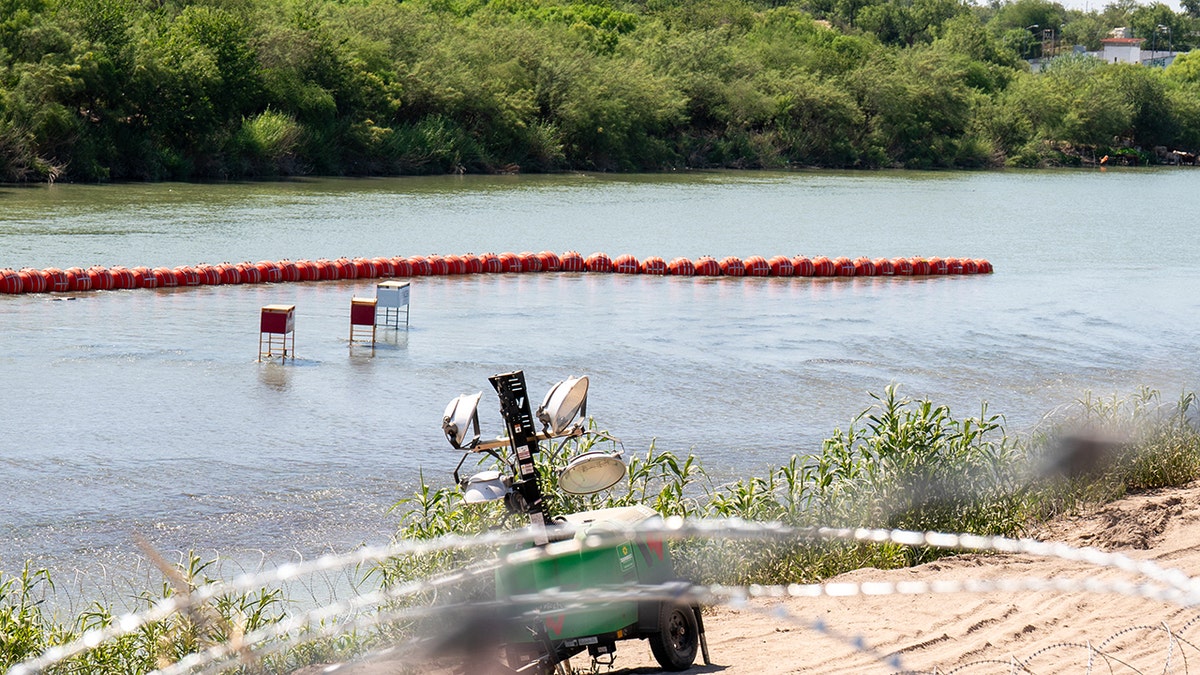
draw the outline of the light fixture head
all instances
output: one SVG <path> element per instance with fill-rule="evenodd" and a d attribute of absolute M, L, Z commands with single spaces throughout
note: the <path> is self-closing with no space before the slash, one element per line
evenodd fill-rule
<path fill-rule="evenodd" d="M 554 385 L 547 393 L 543 402 L 536 412 L 536 416 L 543 426 L 544 431 L 552 436 L 562 434 L 568 430 L 578 415 L 586 415 L 588 380 L 586 376 L 575 378 L 569 378 Z"/>
<path fill-rule="evenodd" d="M 464 502 L 470 504 L 492 501 L 504 498 L 508 493 L 511 486 L 509 481 L 501 475 L 499 471 L 491 470 L 477 473 L 468 478 L 462 486 Z"/>
<path fill-rule="evenodd" d="M 444 413 L 442 426 L 447 439 L 455 449 L 471 449 L 480 441 L 478 413 L 477 408 L 483 392 L 472 395 L 461 395 L 452 400 L 447 406 Z M 474 436 L 464 444 L 468 431 L 472 426 L 474 430 Z"/>
<path fill-rule="evenodd" d="M 599 451 L 592 451 L 581 454 L 570 461 L 558 474 L 559 489 L 570 494 L 585 495 L 592 494 L 612 487 L 626 476 L 626 466 L 618 454 Z"/>

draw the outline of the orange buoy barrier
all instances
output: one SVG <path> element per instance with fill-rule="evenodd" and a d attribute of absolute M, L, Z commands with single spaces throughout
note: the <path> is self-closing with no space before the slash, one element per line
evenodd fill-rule
<path fill-rule="evenodd" d="M 619 274 L 636 274 L 640 273 L 640 264 L 636 257 L 630 254 L 622 254 L 612 261 L 612 271 Z"/>
<path fill-rule="evenodd" d="M 639 271 L 642 274 L 657 275 L 664 275 L 668 272 L 666 263 L 661 257 L 651 256 L 642 261 L 639 266 Z"/>
<path fill-rule="evenodd" d="M 770 277 L 975 275 L 994 273 L 993 265 L 985 259 L 955 258 L 856 258 L 840 257 L 774 256 L 726 257 L 718 261 L 710 255 L 693 260 L 680 256 L 667 263 L 660 257 L 651 256 L 640 262 L 633 254 L 622 254 L 614 260 L 601 251 L 584 258 L 576 251 L 568 251 L 560 256 L 549 250 L 538 253 L 524 251 L 520 253 L 410 256 L 305 260 L 267 260 L 251 263 L 165 267 L 73 267 L 66 270 L 50 267 L 40 270 L 34 268 L 0 269 L 0 294 L 57 292 L 251 283 L 262 283 L 492 273 L 511 273 L 553 271 L 692 276 Z"/>
<path fill-rule="evenodd" d="M 607 254 L 600 252 L 596 252 L 587 257 L 584 262 L 586 271 L 597 273 L 611 273 L 613 269 L 612 261 Z"/>
<path fill-rule="evenodd" d="M 670 262 L 668 266 L 668 271 L 671 275 L 684 276 L 693 276 L 695 273 L 695 265 L 690 259 L 682 257 L 677 257 Z"/>
<path fill-rule="evenodd" d="M 561 270 L 565 272 L 582 272 L 586 271 L 586 264 L 581 254 L 573 250 L 569 250 L 562 255 L 561 260 Z"/>

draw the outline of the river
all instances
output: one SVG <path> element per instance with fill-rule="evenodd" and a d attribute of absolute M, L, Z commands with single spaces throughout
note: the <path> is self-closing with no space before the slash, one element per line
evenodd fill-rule
<path fill-rule="evenodd" d="M 387 541 L 398 520 L 387 508 L 425 481 L 446 485 L 458 457 L 440 435 L 444 404 L 459 393 L 485 392 L 481 418 L 487 436 L 503 430 L 488 375 L 523 368 L 535 397 L 567 375 L 591 376 L 590 414 L 635 454 L 648 446 L 697 455 L 718 480 L 751 475 L 811 451 L 894 382 L 904 394 L 949 404 L 956 415 L 976 414 L 984 401 L 1018 433 L 1087 391 L 1110 395 L 1153 385 L 1169 399 L 1200 384 L 1200 269 L 1194 219 L 1200 208 L 1195 170 L 1111 170 L 1039 172 L 708 173 L 297 180 L 265 183 L 0 186 L 0 266 L 178 265 L 202 262 L 554 250 L 671 257 L 777 255 L 983 257 L 995 264 L 993 275 L 907 279 L 715 279 L 566 274 L 430 277 L 413 279 L 410 328 L 383 332 L 376 350 L 347 344 L 349 299 L 374 293 L 374 280 L 0 297 L 0 461 L 7 486 L 0 494 L 0 570 L 11 574 L 29 560 L 63 575 L 100 566 L 106 576 L 139 567 L 135 531 L 162 550 L 297 557 Z M 286 365 L 257 363 L 258 308 L 275 302 L 296 305 L 296 362 Z"/>

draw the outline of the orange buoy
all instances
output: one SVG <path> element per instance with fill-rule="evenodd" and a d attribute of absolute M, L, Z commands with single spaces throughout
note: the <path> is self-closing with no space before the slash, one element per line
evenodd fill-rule
<path fill-rule="evenodd" d="M 91 280 L 93 290 L 112 290 L 114 287 L 114 280 L 110 270 L 101 266 L 92 266 L 87 271 L 88 275 Z"/>
<path fill-rule="evenodd" d="M 67 292 L 69 289 L 69 279 L 64 271 L 55 267 L 44 268 L 43 273 L 46 278 L 47 284 L 47 290 L 50 292 Z"/>
<path fill-rule="evenodd" d="M 913 275 L 922 276 L 929 275 L 931 271 L 930 265 L 928 260 L 921 258 L 912 258 L 911 263 L 913 270 Z"/>
<path fill-rule="evenodd" d="M 914 269 L 912 261 L 906 258 L 895 258 L 892 262 L 893 267 L 896 275 L 911 276 L 914 274 Z"/>
<path fill-rule="evenodd" d="M 333 261 L 333 263 L 337 270 L 338 278 L 343 280 L 348 279 L 354 279 L 358 278 L 358 269 L 351 260 L 345 257 L 341 257 Z"/>
<path fill-rule="evenodd" d="M 391 260 L 396 277 L 406 278 L 412 276 L 412 266 L 407 257 L 392 257 Z"/>
<path fill-rule="evenodd" d="M 194 267 L 199 279 L 200 285 L 217 285 L 221 284 L 221 275 L 215 266 L 204 263 L 200 263 Z"/>
<path fill-rule="evenodd" d="M 710 256 L 702 256 L 694 262 L 696 276 L 720 276 L 722 272 L 720 264 L 715 259 Z"/>
<path fill-rule="evenodd" d="M 928 260 L 930 273 L 932 275 L 944 275 L 948 273 L 948 267 L 946 261 L 940 258 L 935 257 Z"/>
<path fill-rule="evenodd" d="M 178 278 L 174 270 L 164 267 L 157 267 L 150 270 L 158 287 L 175 287 L 179 285 Z"/>
<path fill-rule="evenodd" d="M 611 273 L 613 269 L 612 261 L 607 254 L 600 252 L 595 252 L 584 260 L 586 271 L 598 273 Z"/>
<path fill-rule="evenodd" d="M 722 274 L 728 276 L 733 276 L 738 277 L 745 276 L 746 272 L 744 263 L 739 257 L 729 256 L 724 258 L 718 263 Z"/>
<path fill-rule="evenodd" d="M 281 277 L 279 281 L 286 282 L 296 282 L 301 280 L 301 276 L 299 268 L 297 264 L 289 259 L 283 259 L 277 262 Z M 204 272 L 199 265 L 196 272 L 200 273 L 202 280 L 202 284 L 207 283 L 204 279 Z"/>
<path fill-rule="evenodd" d="M 573 250 L 569 250 L 564 253 L 561 258 L 561 270 L 565 272 L 582 272 L 586 271 L 586 264 L 581 254 Z"/>
<path fill-rule="evenodd" d="M 92 280 L 86 271 L 79 267 L 71 267 L 64 271 L 68 275 L 69 291 L 77 292 L 88 291 L 92 289 Z"/>
<path fill-rule="evenodd" d="M 790 259 L 791 264 L 793 268 L 793 276 L 808 277 L 816 276 L 818 273 L 816 262 L 803 255 L 797 255 Z M 830 263 L 830 269 L 832 269 L 832 263 Z M 824 261 L 828 262 L 827 257 Z"/>
<path fill-rule="evenodd" d="M 424 256 L 416 255 L 408 257 L 411 268 L 411 276 L 427 276 L 431 274 L 431 267 L 428 261 Z"/>
<path fill-rule="evenodd" d="M 667 266 L 665 261 L 661 257 L 651 256 L 641 262 L 639 269 L 640 274 L 657 275 L 665 275 L 667 272 Z"/>
<path fill-rule="evenodd" d="M 988 274 L 993 273 L 993 266 L 988 260 L 984 259 L 977 259 L 976 262 L 978 266 L 978 270 L 980 274 Z"/>
<path fill-rule="evenodd" d="M 520 256 L 512 252 L 505 252 L 498 255 L 501 265 L 501 271 L 504 273 L 519 273 L 523 271 L 523 268 Z"/>
<path fill-rule="evenodd" d="M 428 266 L 430 275 L 443 276 L 447 275 L 449 272 L 449 266 L 444 257 L 434 254 L 427 257 Z"/>
<path fill-rule="evenodd" d="M 813 276 L 818 276 L 822 277 L 835 276 L 837 272 L 834 262 L 825 256 L 820 256 L 812 260 L 813 268 Z M 797 261 L 793 260 L 794 265 Z"/>
<path fill-rule="evenodd" d="M 875 266 L 877 275 L 884 276 L 895 276 L 895 266 L 891 260 L 884 258 L 878 258 L 872 261 Z"/>
<path fill-rule="evenodd" d="M 787 256 L 777 255 L 767 261 L 772 276 L 776 276 L 787 277 L 794 276 L 795 272 L 795 268 L 791 260 Z"/>
<path fill-rule="evenodd" d="M 877 269 L 873 262 L 865 257 L 861 257 L 854 260 L 853 263 L 855 271 L 854 276 L 875 276 L 877 273 Z"/>
<path fill-rule="evenodd" d="M 138 266 L 130 269 L 134 276 L 136 288 L 155 288 L 159 286 L 158 280 L 150 268 L 143 266 Z"/>
<path fill-rule="evenodd" d="M 557 254 L 546 249 L 538 254 L 544 272 L 556 272 L 561 270 L 561 259 Z"/>
<path fill-rule="evenodd" d="M 771 267 L 765 258 L 761 256 L 752 256 L 744 260 L 745 275 L 753 277 L 765 277 L 771 275 Z"/>
<path fill-rule="evenodd" d="M 612 261 L 612 271 L 621 274 L 636 274 L 640 273 L 640 264 L 637 258 L 631 254 L 622 254 Z"/>
<path fill-rule="evenodd" d="M 955 258 L 946 258 L 947 272 L 949 274 L 965 274 L 965 268 L 962 260 Z"/>
<path fill-rule="evenodd" d="M 216 265 L 221 284 L 241 284 L 241 279 L 240 272 L 235 265 L 228 262 L 224 262 Z"/>
<path fill-rule="evenodd" d="M 377 269 L 372 261 L 362 257 L 357 257 L 350 260 L 350 264 L 354 266 L 355 270 L 355 278 L 375 278 L 379 275 Z"/>
<path fill-rule="evenodd" d="M 281 282 L 283 278 L 282 271 L 277 262 L 266 260 L 262 260 L 253 265 L 259 272 L 263 282 L 274 283 Z"/>
<path fill-rule="evenodd" d="M 449 255 L 445 257 L 448 274 L 455 275 L 466 274 L 466 264 L 463 258 L 457 255 Z"/>
<path fill-rule="evenodd" d="M 522 271 L 529 273 L 537 273 L 542 271 L 541 259 L 534 253 L 530 251 L 525 251 L 518 254 Z"/>
<path fill-rule="evenodd" d="M 503 263 L 496 254 L 489 252 L 480 256 L 482 271 L 489 274 L 502 273 L 504 269 Z"/>
<path fill-rule="evenodd" d="M 23 292 L 28 293 L 37 293 L 46 292 L 48 285 L 47 280 L 42 270 L 31 268 L 23 268 L 17 272 L 22 281 Z"/>
<path fill-rule="evenodd" d="M 693 276 L 695 273 L 695 266 L 691 260 L 685 257 L 677 257 L 670 262 L 667 268 L 670 275 L 685 276 Z"/>
<path fill-rule="evenodd" d="M 390 278 L 395 276 L 395 267 L 390 258 L 382 257 L 377 257 L 372 259 L 380 278 Z"/>
<path fill-rule="evenodd" d="M 263 282 L 262 271 L 255 265 L 248 262 L 243 262 L 236 265 L 239 275 L 242 284 L 258 284 Z M 192 282 L 193 274 L 198 282 L 198 277 L 191 268 L 184 266 L 176 268 L 177 272 L 181 274 L 181 285 L 195 285 Z"/>
<path fill-rule="evenodd" d="M 10 268 L 0 269 L 0 293 L 5 294 L 21 294 L 24 290 L 24 286 L 22 278 L 17 271 Z"/>
<path fill-rule="evenodd" d="M 136 287 L 135 277 L 129 269 L 122 266 L 114 266 L 109 270 L 112 275 L 114 289 L 131 289 Z"/>
<path fill-rule="evenodd" d="M 963 270 L 962 274 L 978 274 L 978 265 L 976 261 L 972 259 L 963 259 L 961 262 Z"/>
<path fill-rule="evenodd" d="M 180 286 L 196 286 L 200 285 L 200 274 L 191 266 L 184 265 L 175 267 L 175 272 Z M 254 269 L 257 273 L 257 268 L 247 262 L 238 266 L 239 276 L 243 278 L 243 283 L 250 283 L 244 281 L 245 275 L 245 269 Z M 246 266 L 243 269 L 242 265 Z M 257 281 L 252 283 L 259 283 Z"/>
<path fill-rule="evenodd" d="M 856 272 L 854 264 L 848 257 L 839 257 L 834 259 L 835 275 L 841 277 L 847 277 L 854 276 Z"/>
<path fill-rule="evenodd" d="M 483 266 L 479 256 L 471 253 L 461 256 L 464 266 L 464 273 L 469 274 L 480 274 L 483 270 Z"/>

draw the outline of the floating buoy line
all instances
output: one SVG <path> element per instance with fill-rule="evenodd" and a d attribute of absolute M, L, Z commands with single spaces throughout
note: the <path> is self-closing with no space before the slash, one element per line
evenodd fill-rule
<path fill-rule="evenodd" d="M 517 253 L 380 257 L 374 258 L 263 261 L 173 267 L 93 267 L 0 269 L 0 293 L 7 294 L 178 287 L 216 285 L 479 274 L 574 272 L 711 277 L 843 277 L 882 276 L 914 277 L 992 273 L 993 267 L 987 260 L 951 258 L 867 258 L 787 256 L 738 258 L 731 256 L 719 260 L 707 255 L 694 260 L 678 256 L 669 262 L 654 256 L 639 260 L 629 253 L 613 258 L 599 251 L 586 257 L 573 250 L 559 255 L 551 251 Z"/>

